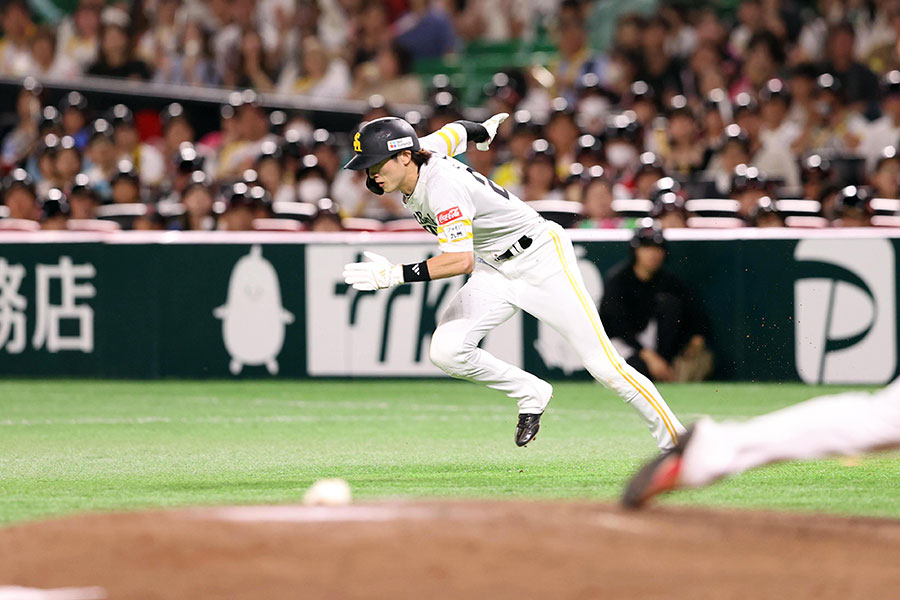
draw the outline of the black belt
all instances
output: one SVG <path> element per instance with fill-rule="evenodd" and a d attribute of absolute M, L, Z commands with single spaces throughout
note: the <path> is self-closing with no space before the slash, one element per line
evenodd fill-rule
<path fill-rule="evenodd" d="M 499 261 L 505 261 L 519 254 L 530 247 L 533 241 L 529 236 L 523 236 L 517 241 L 511 247 L 495 258 Z"/>

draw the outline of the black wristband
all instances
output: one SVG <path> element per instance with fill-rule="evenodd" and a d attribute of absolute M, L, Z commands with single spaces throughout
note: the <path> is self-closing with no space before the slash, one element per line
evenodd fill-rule
<path fill-rule="evenodd" d="M 468 141 L 473 142 L 483 142 L 489 140 L 489 134 L 485 127 L 481 124 L 465 120 L 458 120 L 453 123 L 463 126 L 466 131 Z"/>
<path fill-rule="evenodd" d="M 423 262 L 412 264 L 406 264 L 402 265 L 403 278 L 404 282 L 428 281 L 431 279 L 426 261 L 421 261 Z"/>

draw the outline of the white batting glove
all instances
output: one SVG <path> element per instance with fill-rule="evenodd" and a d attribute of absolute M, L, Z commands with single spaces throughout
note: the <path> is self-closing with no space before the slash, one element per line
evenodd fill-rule
<path fill-rule="evenodd" d="M 489 145 L 493 140 L 501 123 L 509 117 L 509 113 L 497 113 L 481 124 L 488 131 L 488 140 L 483 142 L 478 142 L 475 147 L 479 150 L 485 151 L 489 149 Z"/>
<path fill-rule="evenodd" d="M 372 291 L 396 286 L 404 282 L 403 278 L 402 265 L 394 265 L 386 258 L 373 252 L 365 251 L 364 254 L 369 262 L 350 263 L 344 266 L 343 276 L 346 283 L 351 285 L 355 289 L 362 291 Z"/>

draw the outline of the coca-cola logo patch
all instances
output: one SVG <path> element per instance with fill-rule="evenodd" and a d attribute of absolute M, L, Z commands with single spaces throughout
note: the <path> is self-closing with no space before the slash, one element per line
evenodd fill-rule
<path fill-rule="evenodd" d="M 461 217 L 462 213 L 458 207 L 453 207 L 453 208 L 440 212 L 436 215 L 438 224 L 442 225 L 449 222 Z"/>

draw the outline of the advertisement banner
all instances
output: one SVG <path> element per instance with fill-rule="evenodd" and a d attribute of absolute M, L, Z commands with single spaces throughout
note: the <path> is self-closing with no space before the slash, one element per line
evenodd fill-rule
<path fill-rule="evenodd" d="M 322 236 L 314 234 L 227 234 L 202 237 L 160 233 L 88 237 L 63 234 L 50 235 L 45 243 L 8 234 L 0 239 L 0 376 L 74 376 L 124 378 L 444 376 L 429 360 L 430 337 L 445 308 L 467 279 L 462 277 L 412 284 L 375 292 L 358 292 L 342 281 L 343 265 L 364 259 L 363 250 L 378 252 L 393 262 L 414 263 L 437 253 L 433 238 L 419 234 Z M 709 344 L 715 356 L 715 379 L 730 380 L 881 384 L 898 374 L 897 253 L 900 241 L 875 230 L 796 232 L 790 230 L 713 232 L 670 230 L 666 267 L 688 285 L 710 321 Z M 521 312 L 487 335 L 480 347 L 507 362 L 548 378 L 588 378 L 576 355 L 557 332 Z M 604 275 L 617 264 L 631 257 L 626 232 L 573 232 L 580 270 L 594 302 L 602 299 Z"/>

